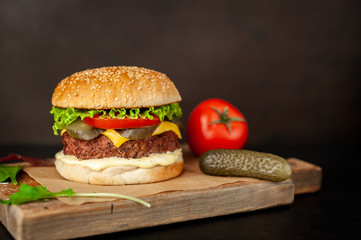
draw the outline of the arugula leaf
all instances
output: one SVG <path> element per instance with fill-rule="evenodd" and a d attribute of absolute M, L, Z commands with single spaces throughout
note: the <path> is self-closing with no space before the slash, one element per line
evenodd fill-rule
<path fill-rule="evenodd" d="M 19 191 L 11 195 L 10 194 L 9 200 L 0 200 L 1 204 L 11 204 L 18 205 L 23 203 L 30 202 L 38 200 L 52 198 L 61 195 L 72 197 L 71 196 L 75 193 L 70 189 L 56 193 L 52 192 L 50 192 L 43 186 L 37 186 L 33 187 L 28 185 L 24 183 L 19 186 Z"/>
<path fill-rule="evenodd" d="M 8 205 L 8 204 L 17 205 L 24 203 L 31 202 L 39 200 L 52 198 L 57 197 L 77 197 L 75 196 L 82 197 L 108 197 L 121 198 L 131 200 L 139 203 L 145 206 L 150 207 L 149 203 L 137 198 L 121 194 L 105 193 L 78 193 L 74 192 L 71 188 L 69 189 L 58 192 L 51 192 L 47 190 L 45 186 L 37 186 L 33 187 L 25 183 L 21 184 L 17 193 L 10 195 L 9 200 L 4 200 L 0 199 L 0 203 Z"/>
<path fill-rule="evenodd" d="M 9 178 L 10 178 L 13 184 L 16 185 L 18 184 L 16 178 L 17 173 L 22 169 L 22 166 L 20 165 L 14 166 L 10 166 L 0 165 L 0 182 L 3 182 Z"/>
<path fill-rule="evenodd" d="M 53 106 L 50 113 L 54 115 L 54 121 L 53 130 L 55 135 L 58 135 L 58 130 L 61 130 L 74 121 L 79 118 L 82 120 L 86 117 L 92 117 L 97 114 L 101 114 L 100 118 L 110 117 L 113 118 L 123 119 L 126 117 L 136 119 L 139 117 L 144 119 L 145 118 L 153 119 L 153 114 L 159 117 L 162 122 L 166 116 L 170 120 L 172 120 L 174 116 L 178 117 L 182 117 L 182 111 L 178 103 L 174 103 L 166 105 L 157 107 L 141 108 L 127 109 L 123 108 L 119 109 L 103 110 L 92 110 L 69 108 L 60 108 Z"/>

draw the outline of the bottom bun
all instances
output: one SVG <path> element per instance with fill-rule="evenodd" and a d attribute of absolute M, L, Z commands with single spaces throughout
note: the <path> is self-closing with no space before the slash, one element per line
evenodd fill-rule
<path fill-rule="evenodd" d="M 140 184 L 156 182 L 162 181 L 177 177 L 182 173 L 183 167 L 183 159 L 181 150 L 180 149 L 169 153 L 158 153 L 156 154 L 158 158 L 169 157 L 167 154 L 172 154 L 176 158 L 172 164 L 164 166 L 159 165 L 148 168 L 144 168 L 133 166 L 115 166 L 107 167 L 101 170 L 95 170 L 88 167 L 84 163 L 91 160 L 76 160 L 82 163 L 81 165 L 69 164 L 64 159 L 68 156 L 74 161 L 75 156 L 64 155 L 60 158 L 56 156 L 55 166 L 60 175 L 69 180 L 77 182 L 87 183 L 95 185 L 117 185 Z M 103 161 L 107 161 L 107 159 L 100 159 Z M 141 161 L 142 159 L 136 159 Z"/>

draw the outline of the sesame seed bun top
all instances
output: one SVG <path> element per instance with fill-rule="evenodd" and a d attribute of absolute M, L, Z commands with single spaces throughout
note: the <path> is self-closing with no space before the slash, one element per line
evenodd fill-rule
<path fill-rule="evenodd" d="M 90 69 L 76 73 L 62 80 L 55 89 L 52 98 L 52 105 L 57 107 L 64 108 L 70 107 L 84 109 L 101 109 L 124 108 L 139 108 L 144 107 L 159 106 L 181 101 L 181 97 L 177 89 L 174 84 L 166 75 L 156 71 L 137 67 L 132 67 L 120 66 L 118 67 L 106 67 Z"/>

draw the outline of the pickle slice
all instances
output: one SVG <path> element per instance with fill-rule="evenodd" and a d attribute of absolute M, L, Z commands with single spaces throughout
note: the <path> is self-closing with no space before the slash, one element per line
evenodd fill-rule
<path fill-rule="evenodd" d="M 151 126 L 139 128 L 135 128 L 129 129 L 119 130 L 120 135 L 131 140 L 135 140 L 147 138 L 151 136 L 155 130 L 159 125 L 160 124 L 152 126 Z"/>
<path fill-rule="evenodd" d="M 178 117 L 173 117 L 173 118 L 170 122 L 174 123 L 175 124 L 180 128 L 184 128 L 184 126 L 180 118 Z"/>
<path fill-rule="evenodd" d="M 82 121 L 79 119 L 77 119 L 77 120 L 67 126 L 66 127 L 67 132 L 71 137 L 82 140 L 89 140 L 93 139 L 97 137 L 103 132 L 104 132 L 104 129 L 95 128 L 91 126 L 86 124 Z"/>

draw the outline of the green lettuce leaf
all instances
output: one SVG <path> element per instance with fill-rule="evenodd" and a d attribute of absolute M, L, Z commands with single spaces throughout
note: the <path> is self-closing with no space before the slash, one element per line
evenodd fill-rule
<path fill-rule="evenodd" d="M 10 179 L 14 185 L 16 185 L 18 184 L 16 178 L 17 173 L 22 169 L 22 166 L 18 165 L 16 166 L 12 166 L 0 165 L 0 182 L 3 182 L 9 178 L 11 178 Z"/>
<path fill-rule="evenodd" d="M 102 115 L 99 117 L 104 118 L 108 117 L 122 119 L 126 117 L 134 119 L 141 118 L 146 118 L 153 119 L 153 114 L 159 117 L 161 121 L 165 120 L 167 117 L 167 120 L 171 120 L 175 117 L 182 117 L 182 111 L 178 103 L 175 103 L 166 105 L 157 107 L 143 108 L 126 109 L 124 108 L 120 109 L 102 110 L 92 110 L 69 108 L 59 108 L 53 106 L 50 112 L 54 117 L 54 121 L 53 130 L 55 135 L 58 135 L 58 130 L 61 130 L 74 121 L 79 118 L 82 120 L 86 117 L 92 117 L 97 114 Z"/>

